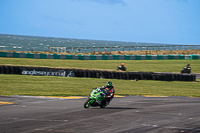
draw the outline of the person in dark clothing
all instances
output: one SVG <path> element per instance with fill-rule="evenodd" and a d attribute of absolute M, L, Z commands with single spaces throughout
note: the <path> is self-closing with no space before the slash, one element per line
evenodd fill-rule
<path fill-rule="evenodd" d="M 106 105 L 108 105 L 114 97 L 115 89 L 114 91 L 114 86 L 113 86 L 111 81 L 107 82 L 105 86 L 99 88 L 99 89 L 104 91 L 106 95 L 105 94 L 104 98 L 106 102 Z"/>
<path fill-rule="evenodd" d="M 190 68 L 190 64 L 189 64 L 185 66 L 184 69 L 186 69 Z"/>
<path fill-rule="evenodd" d="M 189 73 L 187 74 L 191 73 L 191 69 L 190 64 L 189 64 L 185 66 L 181 72 L 182 73 Z"/>
<path fill-rule="evenodd" d="M 126 67 L 125 66 L 124 67 L 125 63 L 122 63 L 121 65 L 117 67 L 118 69 L 116 70 L 126 71 Z"/>

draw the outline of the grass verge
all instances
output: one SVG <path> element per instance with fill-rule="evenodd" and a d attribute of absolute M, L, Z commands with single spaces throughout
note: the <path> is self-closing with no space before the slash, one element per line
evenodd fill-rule
<path fill-rule="evenodd" d="M 51 59 L 39 59 L 19 58 L 2 58 L 1 56 L 0 60 L 0 64 L 3 65 L 9 65 L 7 64 L 14 65 L 20 65 L 39 66 L 58 67 L 66 67 L 77 68 L 96 69 L 105 69 L 116 70 L 117 66 L 118 66 L 123 62 L 127 68 L 127 71 L 137 71 L 156 72 L 173 72 L 180 73 L 183 67 L 184 67 L 188 64 L 190 64 L 192 71 L 192 73 L 200 73 L 200 68 L 199 70 L 200 64 L 200 60 L 71 60 Z"/>
<path fill-rule="evenodd" d="M 16 75 L 4 74 L 0 74 L 0 95 L 21 95 L 44 96 L 85 96 L 89 95 L 93 88 L 103 86 L 107 81 L 111 80 L 113 83 L 116 91 L 115 95 L 133 95 L 166 96 L 179 96 L 196 97 L 200 97 L 200 80 L 197 80 L 197 82 L 193 82 L 167 81 L 160 81 L 142 80 L 138 81 L 124 80 L 111 79 L 81 78 L 62 77 L 50 76 L 36 76 Z"/>

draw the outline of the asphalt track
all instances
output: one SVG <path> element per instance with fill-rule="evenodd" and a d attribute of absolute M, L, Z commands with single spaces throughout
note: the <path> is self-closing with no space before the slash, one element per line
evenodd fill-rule
<path fill-rule="evenodd" d="M 116 97 L 111 101 L 110 105 L 103 109 L 96 107 L 86 109 L 82 107 L 87 98 L 83 97 L 76 99 L 69 99 L 71 98 L 63 99 L 62 98 L 38 97 L 4 96 L 0 96 L 0 101 L 5 104 L 0 105 L 0 133 L 69 133 L 113 133 L 117 132 L 124 133 L 200 133 L 200 98 L 180 97 L 148 97 L 136 96 Z"/>

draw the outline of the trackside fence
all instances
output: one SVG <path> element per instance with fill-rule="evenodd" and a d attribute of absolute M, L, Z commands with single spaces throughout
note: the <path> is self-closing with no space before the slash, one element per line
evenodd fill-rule
<path fill-rule="evenodd" d="M 29 53 L 25 53 L 7 52 L 0 52 L 0 57 L 4 57 L 21 58 L 26 58 L 43 59 L 65 59 L 82 60 L 158 60 L 175 59 L 200 59 L 200 55 L 74 55 L 66 54 L 68 55 L 56 54 L 41 54 L 35 53 L 37 54 Z"/>

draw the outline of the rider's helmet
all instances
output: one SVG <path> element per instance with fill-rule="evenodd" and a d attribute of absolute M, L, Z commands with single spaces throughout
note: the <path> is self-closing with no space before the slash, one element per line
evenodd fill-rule
<path fill-rule="evenodd" d="M 106 87 L 108 88 L 112 87 L 112 82 L 110 81 L 106 83 Z"/>
<path fill-rule="evenodd" d="M 125 65 L 125 63 L 122 63 L 122 65 Z"/>

